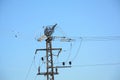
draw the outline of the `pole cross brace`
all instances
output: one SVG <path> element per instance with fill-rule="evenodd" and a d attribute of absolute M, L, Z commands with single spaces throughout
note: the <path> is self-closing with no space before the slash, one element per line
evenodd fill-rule
<path fill-rule="evenodd" d="M 51 49 L 36 49 L 35 54 L 37 54 L 37 51 L 42 51 L 53 50 L 59 50 L 57 56 L 59 56 L 59 55 L 62 50 L 62 48 L 53 48 Z"/>

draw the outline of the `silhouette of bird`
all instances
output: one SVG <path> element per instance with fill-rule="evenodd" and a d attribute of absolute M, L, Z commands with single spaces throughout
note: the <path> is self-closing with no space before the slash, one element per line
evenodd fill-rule
<path fill-rule="evenodd" d="M 19 36 L 15 35 L 15 39 L 16 38 Z"/>

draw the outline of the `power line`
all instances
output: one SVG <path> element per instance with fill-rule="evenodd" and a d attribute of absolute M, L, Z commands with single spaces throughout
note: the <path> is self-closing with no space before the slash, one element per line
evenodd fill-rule
<path fill-rule="evenodd" d="M 82 43 L 83 40 L 82 37 L 78 48 L 76 54 L 72 60 L 72 62 L 75 60 L 79 53 Z"/>
<path fill-rule="evenodd" d="M 111 66 L 116 65 L 120 65 L 120 61 L 119 63 L 110 63 L 98 64 L 93 64 L 81 65 L 74 65 L 71 67 L 89 67 L 102 66 Z"/>
<path fill-rule="evenodd" d="M 57 62 L 58 58 L 58 57 L 62 49 L 63 48 L 53 48 L 52 45 L 52 41 L 55 39 L 60 39 L 61 42 L 68 42 L 75 41 L 75 39 L 74 39 L 66 37 L 64 32 L 63 32 L 61 28 L 61 33 L 65 36 L 60 37 L 61 36 L 52 36 L 52 35 L 54 32 L 54 28 L 55 28 L 57 24 L 54 25 L 50 26 L 46 26 L 45 30 L 44 28 L 44 33 L 45 39 L 42 35 L 39 39 L 41 39 L 37 41 L 41 42 L 39 41 L 44 40 L 46 41 L 46 48 L 40 49 L 36 49 L 36 53 L 38 51 L 45 51 L 46 53 L 46 62 L 45 60 L 46 64 L 45 66 L 46 68 L 44 72 L 41 72 L 40 70 L 40 66 L 38 68 L 38 72 L 37 75 L 42 75 L 46 76 L 46 79 L 49 80 L 54 80 L 54 75 L 57 75 L 58 73 L 58 68 L 71 68 L 71 64 L 72 64 L 70 60 L 69 62 L 69 66 L 66 66 L 64 61 L 63 63 L 62 61 L 62 66 L 54 66 L 54 58 L 53 51 L 57 50 L 58 52 L 59 50 L 56 60 Z M 72 62 L 76 59 L 79 53 L 82 43 L 82 41 L 101 41 L 116 40 L 120 40 L 120 36 L 106 36 L 100 37 L 95 36 L 91 37 L 81 37 L 75 38 L 81 41 L 78 42 L 80 42 L 75 55 L 72 60 Z M 83 67 L 98 66 L 103 66 L 107 65 L 105 66 L 112 65 L 120 65 L 120 63 L 108 63 L 106 64 L 100 64 L 84 65 L 73 65 L 73 67 Z M 68 60 L 71 54 L 69 53 L 68 57 L 66 61 Z M 70 51 L 72 47 L 73 46 L 70 46 Z M 39 65 L 40 65 L 40 61 L 39 60 Z M 29 69 L 28 74 L 30 71 Z M 43 62 L 43 57 L 42 60 Z M 42 67 L 42 64 L 41 65 Z M 30 68 L 31 70 L 31 67 Z"/>
<path fill-rule="evenodd" d="M 59 26 L 55 27 L 58 28 L 59 32 L 64 36 L 68 35 L 62 30 L 63 29 Z M 57 29 L 56 28 L 56 30 L 57 30 Z"/>
<path fill-rule="evenodd" d="M 69 54 L 65 62 L 67 62 L 69 59 L 71 55 L 72 46 L 72 42 L 70 45 L 70 49 L 68 53 Z"/>
<path fill-rule="evenodd" d="M 116 40 L 120 40 L 120 36 L 104 36 L 96 37 L 98 36 L 95 36 L 91 37 L 77 37 L 75 38 L 81 40 L 79 46 L 75 55 L 73 59 L 72 58 L 72 62 L 75 60 L 78 55 L 83 41 L 107 41 Z M 83 66 L 85 65 L 80 65 Z M 93 65 L 88 65 L 91 66 Z M 60 61 L 59 63 L 61 63 Z M 94 64 L 93 66 L 95 66 Z M 102 64 L 101 63 L 101 65 L 102 65 Z"/>
<path fill-rule="evenodd" d="M 25 78 L 25 80 L 27 80 L 29 74 L 31 70 L 32 66 L 34 62 L 35 56 L 34 56 L 31 64 L 28 70 L 27 74 Z"/>
<path fill-rule="evenodd" d="M 34 57 L 34 66 L 37 70 L 36 60 L 35 62 L 36 54 Z"/>
<path fill-rule="evenodd" d="M 73 37 L 74 39 L 78 39 L 78 40 L 82 38 L 83 41 L 107 41 L 116 40 L 120 40 L 120 36 L 82 36 L 80 37 Z"/>

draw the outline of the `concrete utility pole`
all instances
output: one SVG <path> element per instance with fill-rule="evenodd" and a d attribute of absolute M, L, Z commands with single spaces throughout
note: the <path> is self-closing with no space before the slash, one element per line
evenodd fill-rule
<path fill-rule="evenodd" d="M 54 80 L 54 75 L 57 75 L 58 73 L 58 68 L 69 68 L 72 66 L 54 66 L 53 61 L 53 55 L 52 51 L 55 50 L 59 51 L 58 52 L 57 55 L 59 56 L 60 51 L 61 53 L 62 48 L 52 48 L 52 42 L 53 38 L 57 38 L 50 35 L 52 35 L 57 24 L 56 24 L 51 27 L 46 27 L 44 31 L 44 35 L 40 38 L 39 37 L 38 41 L 42 41 L 44 38 L 46 42 L 46 48 L 44 49 L 36 49 L 35 55 L 37 52 L 38 51 L 46 51 L 46 72 L 41 72 L 40 70 L 40 66 L 38 67 L 38 71 L 37 75 L 42 75 L 46 76 L 47 80 Z M 58 37 L 64 39 L 65 41 L 69 41 L 72 39 L 68 39 L 65 37 Z M 63 65 L 65 65 L 65 62 L 63 62 Z M 42 59 L 43 61 L 43 58 Z"/>

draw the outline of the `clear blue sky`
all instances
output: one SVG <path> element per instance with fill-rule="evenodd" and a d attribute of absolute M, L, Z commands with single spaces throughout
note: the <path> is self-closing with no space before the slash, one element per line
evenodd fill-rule
<path fill-rule="evenodd" d="M 24 80 L 34 55 L 35 49 L 37 48 L 41 48 L 40 44 L 41 45 L 43 46 L 43 44 L 39 43 L 34 39 L 35 35 L 42 27 L 43 26 L 58 23 L 58 26 L 62 28 L 62 29 L 67 35 L 72 36 L 120 36 L 120 1 L 118 0 L 0 0 L 0 80 Z M 119 63 L 120 61 L 120 40 L 112 41 L 114 40 L 110 41 L 83 41 L 79 53 L 74 61 L 73 65 L 87 65 L 94 64 L 115 63 Z M 74 66 L 70 69 L 60 69 L 59 72 L 60 74 L 55 77 L 56 79 L 54 80 L 120 80 L 120 65 L 111 65 L 107 66 L 96 66 L 78 67 L 74 67 Z M 36 76 L 37 70 L 33 65 L 27 80 L 34 80 L 35 74 Z M 45 80 L 44 76 L 38 76 L 36 80 Z M 73 49 L 71 54 L 71 58 L 70 59 L 76 54 L 76 49 L 75 50 Z M 78 48 L 77 42 L 76 41 L 74 48 L 77 48 Z M 63 62 L 65 57 L 62 57 Z M 17 38 L 14 36 L 17 35 Z"/>

